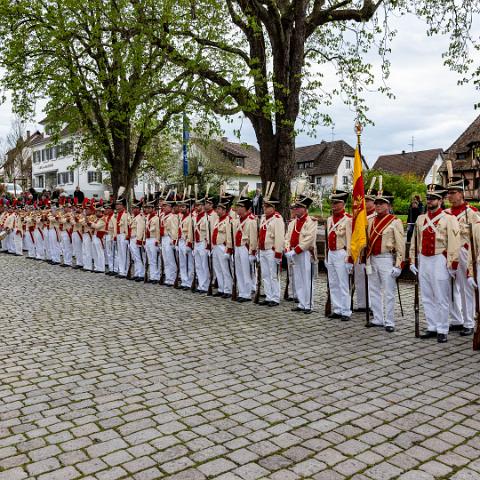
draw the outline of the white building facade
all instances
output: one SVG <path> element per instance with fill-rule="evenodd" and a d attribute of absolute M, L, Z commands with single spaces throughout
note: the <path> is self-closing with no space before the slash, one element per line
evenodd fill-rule
<path fill-rule="evenodd" d="M 57 144 L 53 144 L 51 137 L 45 136 L 33 143 L 30 147 L 32 151 L 32 185 L 37 191 L 48 190 L 52 191 L 60 187 L 68 195 L 72 195 L 78 186 L 87 198 L 103 198 L 104 191 L 112 189 L 103 182 L 109 177 L 109 173 L 97 169 L 92 165 L 86 166 L 76 166 L 76 159 L 79 155 L 79 150 L 81 143 L 81 138 L 77 135 L 70 134 L 61 137 Z M 151 191 L 152 187 L 141 180 L 137 180 L 134 187 L 135 197 L 140 198 Z"/>

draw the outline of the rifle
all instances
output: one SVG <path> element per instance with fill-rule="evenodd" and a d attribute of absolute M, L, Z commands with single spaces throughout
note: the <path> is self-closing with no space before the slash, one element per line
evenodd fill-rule
<path fill-rule="evenodd" d="M 144 274 L 144 283 L 146 283 L 148 282 L 148 278 L 149 268 L 150 267 L 148 258 L 148 254 L 146 249 L 146 247 L 144 251 L 145 255 Z M 142 248 L 141 246 L 140 248 Z"/>
<path fill-rule="evenodd" d="M 415 277 L 414 303 L 415 325 L 415 337 L 418 338 L 420 337 L 420 333 L 419 310 L 419 282 L 418 277 L 419 273 L 418 271 Z M 414 231 L 415 236 L 414 245 L 414 256 L 415 254 L 414 261 L 415 266 L 418 270 L 418 233 L 416 225 Z"/>
<path fill-rule="evenodd" d="M 257 304 L 259 303 L 261 286 L 262 278 L 261 273 L 260 254 L 260 250 L 258 250 L 257 265 L 257 282 L 255 294 L 254 298 L 253 303 Z M 257 239 L 259 238 L 260 234 L 260 228 L 261 216 L 257 217 Z"/>
<path fill-rule="evenodd" d="M 237 299 L 237 279 L 236 272 L 235 251 L 235 239 L 233 227 L 233 223 L 230 219 L 231 234 L 232 242 L 232 253 L 233 265 L 232 286 L 232 301 L 236 301 Z"/>
<path fill-rule="evenodd" d="M 174 257 L 176 265 L 176 277 L 174 283 L 174 288 L 179 288 L 180 268 L 178 251 L 176 250 L 175 246 L 173 246 L 174 252 Z"/>
<path fill-rule="evenodd" d="M 197 283 L 196 265 L 194 252 L 195 248 L 195 232 L 194 221 L 192 211 L 190 215 L 191 216 L 190 221 L 191 219 L 192 240 L 192 253 L 193 271 L 193 275 L 191 287 L 191 291 L 194 292 L 196 291 L 198 282 Z M 188 252 L 186 252 L 187 256 L 188 259 Z"/>
<path fill-rule="evenodd" d="M 332 312 L 331 305 L 331 300 L 330 287 L 329 282 L 328 267 L 326 267 L 327 289 L 327 299 L 325 305 L 325 309 L 324 313 L 326 317 L 330 316 Z M 328 233 L 327 220 L 325 223 L 325 232 L 324 255 L 324 263 L 328 263 Z"/>
<path fill-rule="evenodd" d="M 289 296 L 290 276 L 290 266 L 287 260 L 286 280 L 285 288 L 283 298 L 287 301 L 289 300 Z M 286 228 L 286 232 L 288 228 L 288 223 L 285 219 Z"/>
<path fill-rule="evenodd" d="M 475 297 L 475 316 L 474 323 L 475 329 L 473 339 L 473 344 L 472 346 L 474 351 L 480 350 L 480 310 L 479 293 L 478 284 L 477 287 L 474 291 Z M 473 273 L 475 281 L 477 281 L 477 259 L 475 246 L 473 234 L 473 224 L 469 223 L 470 242 L 472 258 L 472 263 Z"/>
<path fill-rule="evenodd" d="M 208 237 L 207 250 L 207 252 L 209 247 L 210 249 L 210 253 L 208 256 L 208 263 L 210 280 L 209 283 L 207 295 L 212 297 L 213 293 L 213 277 L 214 279 L 213 270 L 212 248 L 211 241 L 211 228 L 210 221 L 207 213 L 206 217 L 208 233 Z"/>
<path fill-rule="evenodd" d="M 366 245 L 364 249 L 365 270 L 365 292 L 366 298 L 365 296 L 366 314 L 366 321 L 365 325 L 368 329 L 371 325 L 370 320 L 370 310 L 369 287 L 369 280 L 367 272 L 368 267 L 367 263 L 368 253 L 369 238 L 368 231 L 368 224 L 366 227 Z"/>
<path fill-rule="evenodd" d="M 165 271 L 163 253 L 162 239 L 160 237 L 159 246 L 159 250 L 157 253 L 157 259 L 158 261 L 158 256 L 160 256 L 161 264 L 161 268 L 159 284 L 164 286 L 165 280 Z"/>

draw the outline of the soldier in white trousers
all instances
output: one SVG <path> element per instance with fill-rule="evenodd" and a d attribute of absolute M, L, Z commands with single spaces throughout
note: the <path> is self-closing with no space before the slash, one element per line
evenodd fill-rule
<path fill-rule="evenodd" d="M 217 208 L 217 215 L 215 224 L 212 231 L 211 245 L 212 247 L 212 262 L 214 271 L 218 284 L 218 291 L 213 295 L 229 299 L 232 295 L 232 279 L 231 254 L 227 252 L 227 242 L 231 244 L 231 221 L 228 212 L 230 204 L 228 198 L 220 198 Z"/>
<path fill-rule="evenodd" d="M 280 301 L 280 271 L 285 241 L 285 223 L 281 215 L 276 211 L 276 207 L 279 203 L 278 199 L 267 192 L 263 200 L 264 214 L 261 219 L 260 224 L 258 244 L 262 281 L 265 295 L 265 300 L 260 301 L 259 305 L 274 307 L 279 305 Z"/>
<path fill-rule="evenodd" d="M 447 186 L 447 192 L 448 200 L 451 206 L 446 212 L 456 217 L 459 223 L 460 233 L 460 243 L 458 273 L 455 278 L 454 293 L 454 301 L 450 309 L 452 320 L 450 331 L 459 331 L 461 336 L 468 336 L 473 335 L 474 329 L 475 302 L 474 297 L 474 289 L 468 282 L 468 266 L 471 260 L 470 243 L 470 224 L 473 225 L 480 221 L 480 215 L 476 208 L 467 204 L 464 198 L 464 192 L 468 185 L 468 180 L 460 178 L 451 178 Z"/>
<path fill-rule="evenodd" d="M 366 312 L 366 296 L 365 273 L 365 255 L 360 255 L 357 261 L 354 265 L 354 281 L 355 285 L 356 307 L 353 311 L 356 312 Z M 367 217 L 367 221 L 372 220 L 376 215 L 374 202 L 377 194 L 377 190 L 373 188 L 374 182 L 372 184 L 365 194 L 365 202 Z M 371 310 L 371 301 L 369 301 L 370 308 Z"/>
<path fill-rule="evenodd" d="M 369 276 L 369 296 L 373 313 L 373 319 L 369 325 L 373 326 L 384 327 L 387 332 L 394 332 L 395 326 L 394 308 L 395 304 L 396 282 L 403 269 L 405 254 L 405 244 L 403 224 L 395 215 L 389 213 L 393 200 L 393 196 L 385 191 L 379 191 L 375 200 L 376 215 L 368 221 L 368 234 L 369 242 L 367 254 L 367 272 Z"/>
<path fill-rule="evenodd" d="M 63 264 L 60 266 L 72 266 L 73 252 L 72 240 L 73 226 L 73 216 L 71 210 L 71 205 L 68 203 L 64 203 L 63 211 L 60 213 L 59 220 L 59 231 L 62 249 L 63 259 Z"/>
<path fill-rule="evenodd" d="M 83 240 L 82 225 L 80 222 L 82 215 L 82 207 L 76 204 L 74 208 L 73 219 L 72 239 L 73 255 L 75 258 L 75 264 L 74 269 L 83 269 Z"/>
<path fill-rule="evenodd" d="M 194 240 L 193 211 L 195 201 L 193 197 L 185 196 L 179 205 L 180 209 L 179 218 L 179 235 L 177 243 L 178 249 L 178 256 L 180 271 L 181 289 L 186 290 L 191 289 L 194 275 L 194 258 L 192 254 L 192 248 Z"/>
<path fill-rule="evenodd" d="M 116 213 L 109 202 L 104 203 L 104 218 L 106 225 L 106 234 L 104 240 L 105 250 L 106 264 L 108 268 L 107 276 L 115 276 L 119 273 L 115 269 L 115 262 L 118 252 L 117 245 L 115 239 L 115 217 Z"/>
<path fill-rule="evenodd" d="M 163 208 L 163 214 L 160 221 L 160 233 L 162 253 L 162 261 L 164 262 L 165 284 L 167 286 L 173 286 L 175 282 L 177 274 L 177 264 L 178 258 L 176 255 L 175 247 L 178 239 L 179 219 L 177 214 L 173 212 L 173 209 L 176 204 L 176 195 L 172 192 L 165 201 L 165 204 Z"/>
<path fill-rule="evenodd" d="M 251 212 L 252 202 L 248 197 L 241 195 L 236 204 L 238 216 L 233 221 L 233 239 L 231 235 L 227 244 L 227 252 L 232 253 L 234 248 L 235 268 L 235 272 L 237 277 L 238 293 L 237 302 L 241 303 L 251 301 L 252 291 L 255 285 L 253 273 L 257 247 L 258 238 L 257 229 L 257 222 L 254 216 Z"/>
<path fill-rule="evenodd" d="M 153 200 L 146 204 L 144 209 L 145 213 L 145 230 L 144 239 L 146 268 L 148 268 L 148 282 L 154 284 L 158 284 L 160 279 L 159 260 L 160 225 L 159 218 L 155 210 L 156 206 L 156 202 Z"/>
<path fill-rule="evenodd" d="M 145 218 L 141 211 L 141 202 L 132 205 L 132 214 L 130 217 L 130 236 L 129 245 L 130 251 L 134 264 L 134 274 L 131 279 L 137 282 L 143 281 L 145 272 L 144 269 L 144 255 L 146 255 L 144 248 L 144 244 Z"/>
<path fill-rule="evenodd" d="M 210 282 L 209 259 L 211 252 L 210 248 L 211 234 L 211 228 L 208 215 L 205 211 L 205 204 L 206 198 L 202 198 L 197 203 L 196 209 L 197 211 L 194 220 L 194 240 L 195 244 L 193 250 L 197 276 L 197 292 L 202 294 L 208 292 Z"/>
<path fill-rule="evenodd" d="M 129 243 L 128 239 L 129 233 L 129 215 L 125 208 L 126 204 L 126 200 L 123 198 L 117 198 L 115 202 L 114 229 L 114 240 L 116 243 L 116 253 L 114 266 L 114 270 L 118 275 L 119 278 L 126 278 L 128 271 L 129 264 L 128 259 L 128 249 Z"/>
<path fill-rule="evenodd" d="M 93 247 L 94 273 L 105 273 L 105 244 L 104 242 L 107 231 L 107 226 L 104 217 L 104 210 L 102 205 L 97 204 L 96 211 L 96 221 L 90 224 L 94 232 L 93 241 Z"/>
<path fill-rule="evenodd" d="M 314 292 L 313 291 L 314 284 L 313 280 L 316 257 L 316 245 L 317 223 L 313 218 L 308 215 L 308 209 L 314 200 L 302 194 L 294 203 L 294 217 L 289 224 L 285 239 L 285 254 L 291 267 L 294 279 L 295 292 L 295 296 L 298 300 L 298 305 L 292 308 L 292 311 L 307 314 L 312 313 L 314 304 L 313 299 Z"/>
<path fill-rule="evenodd" d="M 348 193 L 337 189 L 333 189 L 330 197 L 332 209 L 332 215 L 327 220 L 327 235 L 328 253 L 325 265 L 328 270 L 328 278 L 332 308 L 332 313 L 329 318 L 344 321 L 350 320 L 351 314 L 351 305 L 349 279 L 353 269 L 353 264 L 351 263 L 350 248 L 352 229 L 352 216 L 345 212 L 345 203 L 348 198 Z"/>
<path fill-rule="evenodd" d="M 416 221 L 414 233 L 417 237 L 418 259 L 418 270 L 414 264 L 415 252 L 415 239 L 412 238 L 410 250 L 410 269 L 415 275 L 419 274 L 419 281 L 421 296 L 427 323 L 427 331 L 419 337 L 423 339 L 436 338 L 439 343 L 447 342 L 449 327 L 449 311 L 451 304 L 451 278 L 456 278 L 458 266 L 460 243 L 460 230 L 457 218 L 441 209 L 441 205 L 446 192 L 443 186 L 430 183 L 427 187 L 427 213 L 419 216 Z"/>

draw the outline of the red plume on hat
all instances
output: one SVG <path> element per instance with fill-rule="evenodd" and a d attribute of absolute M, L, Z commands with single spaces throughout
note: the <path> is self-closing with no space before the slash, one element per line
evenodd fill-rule
<path fill-rule="evenodd" d="M 19 199 L 15 198 L 14 197 L 12 206 L 15 208 L 18 202 L 18 200 Z"/>
<path fill-rule="evenodd" d="M 78 204 L 78 197 L 74 197 L 73 201 L 74 199 L 74 205 L 77 206 Z"/>
<path fill-rule="evenodd" d="M 101 198 L 99 202 L 98 202 L 101 207 L 102 207 L 104 202 L 103 203 L 103 198 Z"/>
<path fill-rule="evenodd" d="M 82 208 L 84 208 L 84 210 L 87 206 L 88 202 L 88 198 L 85 197 L 82 203 Z"/>
<path fill-rule="evenodd" d="M 90 201 L 90 207 L 94 208 L 95 206 L 95 199 L 92 197 Z"/>
<path fill-rule="evenodd" d="M 34 209 L 37 209 L 37 201 L 34 201 L 33 205 Z"/>

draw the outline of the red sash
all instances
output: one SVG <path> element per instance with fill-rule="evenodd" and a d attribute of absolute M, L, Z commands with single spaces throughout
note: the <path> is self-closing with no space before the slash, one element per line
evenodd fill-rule
<path fill-rule="evenodd" d="M 381 238 L 384 231 L 395 219 L 395 215 L 387 214 L 386 216 L 380 219 L 377 224 L 378 217 L 374 220 L 369 241 L 369 246 L 367 256 L 380 253 L 381 247 Z"/>

